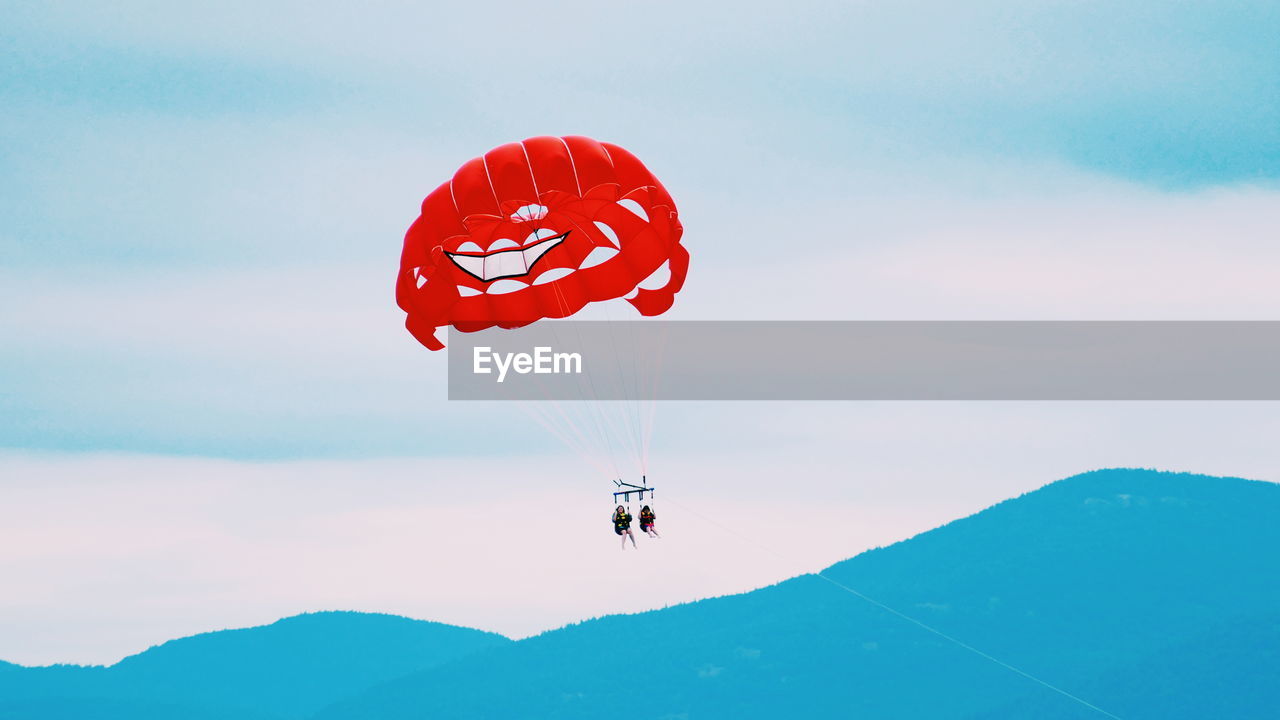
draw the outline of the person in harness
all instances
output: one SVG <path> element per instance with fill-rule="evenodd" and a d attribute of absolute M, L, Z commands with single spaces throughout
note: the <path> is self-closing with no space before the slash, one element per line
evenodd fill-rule
<path fill-rule="evenodd" d="M 661 538 L 654 527 L 656 515 L 647 504 L 641 508 L 639 521 L 641 530 L 648 536 L 654 538 Z"/>
<path fill-rule="evenodd" d="M 612 517 L 616 535 L 621 536 L 622 549 L 625 550 L 625 545 L 628 537 L 630 537 L 634 548 L 637 545 L 631 528 L 632 516 L 622 505 L 618 505 Z"/>

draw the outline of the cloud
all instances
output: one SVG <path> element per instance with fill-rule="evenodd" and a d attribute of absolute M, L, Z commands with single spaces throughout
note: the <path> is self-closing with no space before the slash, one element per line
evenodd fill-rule
<path fill-rule="evenodd" d="M 755 588 L 918 533 L 1064 476 L 1099 467 L 1158 467 L 1280 480 L 1273 453 L 1278 421 L 1269 405 L 1254 403 L 1084 403 L 783 403 L 736 406 L 733 413 L 680 404 L 663 409 L 661 440 L 650 470 L 663 540 L 640 539 L 640 551 L 620 551 L 609 524 L 611 483 L 566 452 L 504 456 L 481 452 L 439 458 L 260 462 L 130 455 L 0 453 L 0 517 L 6 540 L 0 547 L 7 589 L 0 601 L 0 640 L 6 660 L 28 663 L 110 661 L 172 637 L 226 627 L 247 626 L 305 610 L 346 609 L 392 612 L 523 636 L 595 615 L 636 611 Z"/>
<path fill-rule="evenodd" d="M 373 6 L 345 10 L 287 3 L 265 8 L 230 2 L 178 7 L 130 2 L 22 9 L 0 40 L 18 61 L 3 69 L 0 172 L 0 256 L 6 263 L 49 267 L 123 265 L 252 266 L 361 261 L 391 255 L 419 200 L 464 160 L 499 143 L 541 133 L 584 133 L 620 142 L 643 156 L 675 192 L 693 223 L 702 211 L 708 229 L 755 223 L 761 205 L 775 209 L 760 219 L 794 235 L 793 220 L 830 216 L 820 210 L 918 191 L 917 203 L 936 203 L 923 189 L 1008 192 L 988 184 L 994 175 L 1020 173 L 1022 182 L 1041 183 L 1037 176 L 1087 173 L 1173 189 L 1274 182 L 1280 173 L 1280 101 L 1272 86 L 1277 69 L 1268 32 L 1275 10 L 1257 3 L 1198 7 L 1146 4 L 1026 8 L 993 1 L 975 5 L 806 3 L 748 13 L 714 2 L 602 11 L 585 3 L 537 14 L 503 5 Z M 505 13 L 520 21 L 490 23 Z"/>
<path fill-rule="evenodd" d="M 840 558 L 851 545 L 895 537 L 889 512 L 870 518 L 852 535 L 842 532 L 833 512 L 813 503 L 778 508 L 768 519 L 778 547 L 808 546 L 804 558 L 764 559 L 712 525 L 698 525 L 683 507 L 711 507 L 697 490 L 680 493 L 682 506 L 657 506 L 673 545 L 651 540 L 622 556 L 609 522 L 608 483 L 594 489 L 562 465 L 530 459 L 480 460 L 254 463 L 150 457 L 5 455 L 0 470 L 8 480 L 0 489 L 7 540 L 0 556 L 10 590 L 0 601 L 0 634 L 7 660 L 34 663 L 62 661 L 107 662 L 176 635 L 262 622 L 304 610 L 332 608 L 374 609 L 524 635 L 607 612 L 644 610 L 699 597 L 749 589 Z M 714 507 L 729 522 L 760 510 L 737 499 Z M 621 558 L 627 570 L 602 583 Z"/>
<path fill-rule="evenodd" d="M 587 3 L 570 3 L 540 13 L 506 3 L 416 6 L 390 3 L 346 9 L 283 2 L 266 9 L 233 1 L 176 8 L 142 2 L 28 10 L 15 16 L 13 34 L 56 59 L 66 47 L 102 47 L 151 59 L 134 77 L 176 77 L 181 97 L 217 101 L 229 88 L 248 87 L 244 96 L 282 102 L 297 91 L 258 92 L 292 73 L 297 88 L 310 88 L 319 77 L 346 90 L 307 109 L 314 118 L 356 115 L 371 128 L 413 129 L 437 140 L 467 138 L 478 149 L 539 132 L 587 132 L 634 144 L 672 142 L 694 149 L 717 134 L 689 137 L 700 117 L 715 117 L 748 152 L 772 144 L 808 166 L 847 166 L 867 161 L 867 150 L 945 156 L 956 152 L 1067 163 L 1164 187 L 1190 187 L 1278 178 L 1280 106 L 1273 83 L 1278 64 L 1271 50 L 1277 11 L 1267 2 L 1198 5 L 1080 3 L 1033 7 L 1000 0 L 963 5 L 918 1 L 891 5 L 808 2 L 746 12 L 727 3 L 661 3 L 604 11 Z M 219 60 L 227 64 L 222 82 L 205 72 Z M 159 109 L 142 95 L 139 110 Z M 57 89 L 65 84 L 52 76 L 45 84 Z"/>
<path fill-rule="evenodd" d="M 731 229 L 732 241 L 713 226 L 706 228 L 704 261 L 695 264 L 676 312 L 679 317 L 775 319 L 1139 319 L 1272 319 L 1280 315 L 1280 299 L 1266 278 L 1280 258 L 1270 236 L 1279 219 L 1276 191 L 1255 188 L 1168 195 L 1122 184 L 1076 178 L 1053 189 L 1022 190 L 1000 182 L 984 192 L 958 196 L 940 191 L 880 195 L 871 200 L 852 194 L 841 204 L 791 218 L 758 213 L 755 241 L 737 253 L 749 223 Z M 699 228 L 690 220 L 693 247 Z"/>
<path fill-rule="evenodd" d="M 8 446 L 260 457 L 434 455 L 484 448 L 495 435 L 511 439 L 488 449 L 498 453 L 541 452 L 543 436 L 516 407 L 446 402 L 444 357 L 421 350 L 402 329 L 403 317 L 390 296 L 394 259 L 338 265 L 108 269 L 80 265 L 52 271 L 16 267 L 0 272 L 0 328 L 11 341 L 0 350 L 0 370 L 8 410 L 0 421 Z M 1008 189 L 985 199 L 943 194 L 884 196 L 876 203 L 825 206 L 799 217 L 760 212 L 719 227 L 695 207 L 686 222 L 694 269 L 672 317 L 690 319 L 1270 319 L 1280 313 L 1266 270 L 1280 263 L 1271 235 L 1280 205 L 1273 190 L 1245 189 L 1173 195 L 1085 179 L 1063 184 L 1054 197 Z M 616 321 L 634 314 L 623 305 L 607 315 Z"/>

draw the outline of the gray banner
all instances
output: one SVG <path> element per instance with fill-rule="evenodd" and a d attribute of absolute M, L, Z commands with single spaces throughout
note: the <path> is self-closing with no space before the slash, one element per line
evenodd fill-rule
<path fill-rule="evenodd" d="M 448 332 L 449 399 L 463 400 L 1280 400 L 1280 321 L 1079 322 L 1009 321 L 699 322 L 659 321 L 544 321 L 525 328 L 474 333 Z"/>

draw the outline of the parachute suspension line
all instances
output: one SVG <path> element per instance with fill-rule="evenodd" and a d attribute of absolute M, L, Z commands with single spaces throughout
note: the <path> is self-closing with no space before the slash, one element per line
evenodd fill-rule
<path fill-rule="evenodd" d="M 620 385 L 624 396 L 620 408 L 627 437 L 637 464 L 644 473 L 643 467 L 641 426 L 638 421 L 638 409 L 640 401 L 637 384 L 633 375 L 628 384 L 628 375 L 623 369 L 623 364 L 614 328 L 614 322 L 609 312 L 608 303 L 604 303 L 602 307 L 604 312 L 617 367 Z M 629 353 L 632 357 L 634 366 L 634 353 Z"/>
<path fill-rule="evenodd" d="M 635 343 L 634 333 L 631 337 L 632 345 L 628 348 L 631 364 L 631 376 L 635 399 L 633 404 L 638 457 L 643 480 L 647 473 L 647 440 L 643 418 L 645 411 L 646 403 L 651 404 L 657 399 L 642 392 L 642 380 L 637 359 L 639 353 Z"/>
<path fill-rule="evenodd" d="M 590 441 L 583 433 L 581 427 L 570 419 L 559 401 L 551 396 L 545 383 L 534 375 L 534 382 L 550 409 L 546 410 L 541 402 L 522 401 L 517 403 L 523 411 L 555 436 L 587 462 L 606 472 L 608 472 L 589 451 Z"/>
<path fill-rule="evenodd" d="M 601 401 L 593 376 L 586 372 L 588 384 L 596 401 L 592 404 L 591 409 L 597 412 L 607 430 L 610 443 L 610 450 L 613 451 L 613 440 L 622 446 L 619 450 L 625 452 L 628 445 L 638 458 L 638 450 L 625 426 L 625 403 L 620 405 L 610 401 Z M 619 407 L 622 411 L 622 420 L 617 417 L 618 413 L 610 409 Z M 582 339 L 581 331 L 575 327 L 581 347 Z"/>
<path fill-rule="evenodd" d="M 574 451 L 587 463 L 606 475 L 611 474 L 607 465 L 612 461 L 608 458 L 602 463 L 597 452 L 591 452 L 592 443 L 580 424 L 574 421 L 559 400 L 550 395 L 546 382 L 534 375 L 534 381 L 545 401 L 545 405 L 540 402 L 524 402 L 518 403 L 525 412 Z"/>
<path fill-rule="evenodd" d="M 629 392 L 626 373 L 622 371 L 622 361 L 618 354 L 618 346 L 614 328 L 614 323 L 608 309 L 609 303 L 603 303 L 602 306 L 619 373 L 619 382 L 622 387 L 623 397 L 618 403 L 616 413 L 608 411 L 605 404 L 596 393 L 594 380 L 588 372 L 588 381 L 597 400 L 596 408 L 613 434 L 621 439 L 634 457 L 637 466 L 643 466 L 639 424 L 633 424 L 628 409 L 631 402 L 639 402 L 628 400 L 627 396 Z M 570 218 L 569 222 L 586 237 L 591 237 L 576 220 Z M 582 332 L 578 331 L 579 343 L 581 345 Z M 558 297 L 561 291 L 557 284 L 556 290 Z M 566 312 L 564 307 L 560 312 Z"/>
<path fill-rule="evenodd" d="M 574 430 L 577 436 L 584 447 L 589 446 L 589 441 L 578 424 L 574 422 L 558 401 L 551 400 L 554 408 L 558 413 L 565 424 Z M 599 461 L 593 461 L 593 464 L 600 466 Z"/>
<path fill-rule="evenodd" d="M 642 476 L 646 476 L 648 471 L 648 454 L 647 450 L 648 440 L 646 430 L 645 415 L 648 409 L 657 399 L 652 393 L 647 392 L 647 386 L 641 373 L 640 356 L 639 349 L 636 345 L 636 337 L 633 333 L 631 337 L 632 344 L 629 350 L 632 382 L 635 399 L 633 406 L 639 460 Z"/>
<path fill-rule="evenodd" d="M 581 425 L 573 420 L 569 412 L 565 409 L 564 404 L 550 395 L 546 383 L 539 380 L 535 374 L 535 381 L 544 397 L 559 417 L 561 422 L 574 433 L 582 447 L 587 448 L 591 447 L 591 442 Z M 556 340 L 557 344 L 561 344 L 558 335 L 553 326 L 548 324 Z M 592 464 L 608 473 L 595 458 L 590 460 Z M 607 458 L 607 462 L 612 465 L 612 458 Z M 615 464 L 613 475 L 618 471 Z M 579 396 L 582 397 L 581 388 L 579 387 Z M 597 450 L 602 449 L 597 444 Z"/>
<path fill-rule="evenodd" d="M 535 376 L 535 382 L 546 400 L 559 417 L 559 423 L 578 440 L 579 454 L 590 464 L 608 474 L 608 469 L 605 464 L 612 464 L 612 459 L 607 457 L 603 465 L 598 459 L 599 453 L 599 443 L 596 444 L 596 452 L 592 453 L 590 449 L 593 444 L 588 433 L 584 432 L 580 423 L 575 422 L 559 401 L 550 396 L 545 383 Z M 550 412 L 544 411 L 545 421 L 544 426 L 574 449 L 574 445 L 566 433 L 557 432 L 556 421 Z M 527 407 L 532 414 L 534 406 L 531 402 Z"/>
<path fill-rule="evenodd" d="M 608 420 L 599 408 L 599 393 L 595 391 L 595 383 L 589 373 L 584 373 L 592 396 L 587 397 L 582 389 L 582 379 L 580 374 L 575 379 L 575 387 L 585 414 L 589 416 L 594 425 L 596 433 L 600 439 L 600 444 L 609 458 L 609 465 L 613 465 L 613 474 L 618 475 L 617 460 L 617 454 L 613 450 L 613 435 L 608 427 Z M 568 318 L 568 302 L 558 286 L 553 286 L 556 291 L 556 299 L 560 311 Z M 552 332 L 556 338 L 557 345 L 563 345 L 556 330 L 552 327 Z M 579 346 L 582 346 L 582 333 L 573 328 L 579 339 Z"/>
<path fill-rule="evenodd" d="M 1124 719 L 1007 662 L 1001 660 L 882 602 L 868 596 L 820 572 L 811 573 L 833 586 L 920 628 L 958 647 L 976 655 L 1100 714 L 1113 720 Z M 738 532 L 727 526 L 679 502 L 671 501 L 668 495 L 664 501 L 682 508 L 691 514 L 779 558 L 786 560 L 790 558 L 773 548 L 760 543 L 754 538 Z"/>
<path fill-rule="evenodd" d="M 599 463 L 597 459 L 584 449 L 569 436 L 562 432 L 553 423 L 534 408 L 532 403 L 520 402 L 518 404 L 522 410 L 540 425 L 572 450 L 586 463 L 593 466 L 602 473 L 607 475 L 609 471 L 607 467 Z"/>
<path fill-rule="evenodd" d="M 601 422 L 602 411 L 599 407 L 599 397 L 590 373 L 584 373 L 587 377 L 587 381 L 591 391 L 591 401 L 588 402 L 582 391 L 581 375 L 576 378 L 575 385 L 579 392 L 579 396 L 586 407 L 586 412 L 591 418 L 594 424 L 597 435 L 601 440 L 610 464 L 614 468 L 613 476 L 620 476 L 617 466 L 616 458 L 611 437 L 605 427 L 608 419 L 604 417 L 605 423 Z M 552 283 L 559 308 L 564 317 L 568 317 L 568 304 L 559 286 Z M 560 344 L 559 335 L 552 326 L 551 330 Z M 578 333 L 580 347 L 582 343 L 580 331 L 575 328 Z"/>
<path fill-rule="evenodd" d="M 542 394 L 555 412 L 555 416 L 549 411 L 542 411 L 543 418 L 535 417 L 546 428 L 573 448 L 566 436 L 570 434 L 578 439 L 580 448 L 579 455 L 591 465 L 604 473 L 616 475 L 616 466 L 610 453 L 605 451 L 605 442 L 603 434 L 597 426 L 594 439 L 589 428 L 574 419 L 561 403 L 551 396 L 545 383 L 535 375 L 534 380 Z M 549 323 L 548 326 L 559 345 L 560 340 L 553 323 Z M 578 392 L 579 397 L 585 399 L 580 383 L 575 388 Z M 558 432 L 556 415 L 558 415 L 558 424 L 563 426 L 564 432 Z M 531 402 L 528 407 L 531 414 L 535 405 Z M 611 474 L 607 465 L 614 468 Z"/>
<path fill-rule="evenodd" d="M 651 386 L 653 393 L 642 393 L 641 388 L 641 378 L 636 360 L 637 354 L 634 344 L 629 350 L 632 365 L 631 386 L 627 387 L 627 374 L 623 369 L 616 336 L 614 329 L 615 324 L 609 310 L 609 303 L 603 303 L 602 307 L 605 317 L 618 367 L 619 379 L 624 394 L 624 398 L 620 414 L 626 427 L 625 437 L 629 440 L 638 466 L 642 475 L 647 475 L 647 461 L 654 416 L 656 412 L 657 371 L 661 363 L 655 368 L 654 382 Z M 644 422 L 644 398 L 649 397 L 648 422 Z M 578 231 L 590 237 L 575 220 L 569 220 Z M 666 330 L 664 326 L 663 333 L 663 342 L 660 351 L 665 351 Z M 633 400 L 624 399 L 634 391 Z"/>
<path fill-rule="evenodd" d="M 647 420 L 644 430 L 642 451 L 644 471 L 647 475 L 647 462 L 654 424 L 658 407 L 658 390 L 668 342 L 668 327 L 663 324 L 657 350 L 657 359 L 652 370 L 652 381 L 650 388 L 649 397 L 651 398 Z"/>

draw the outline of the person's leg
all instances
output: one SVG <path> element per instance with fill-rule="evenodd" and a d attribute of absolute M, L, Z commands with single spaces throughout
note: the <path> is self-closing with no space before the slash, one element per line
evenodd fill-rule
<path fill-rule="evenodd" d="M 637 547 L 636 544 L 635 537 L 632 531 L 628 530 L 626 534 L 627 534 L 627 536 L 631 538 L 631 541 L 633 545 L 633 548 Z"/>
<path fill-rule="evenodd" d="M 623 533 L 619 533 L 621 541 L 621 549 L 625 550 L 626 539 L 628 534 L 624 532 Z"/>

